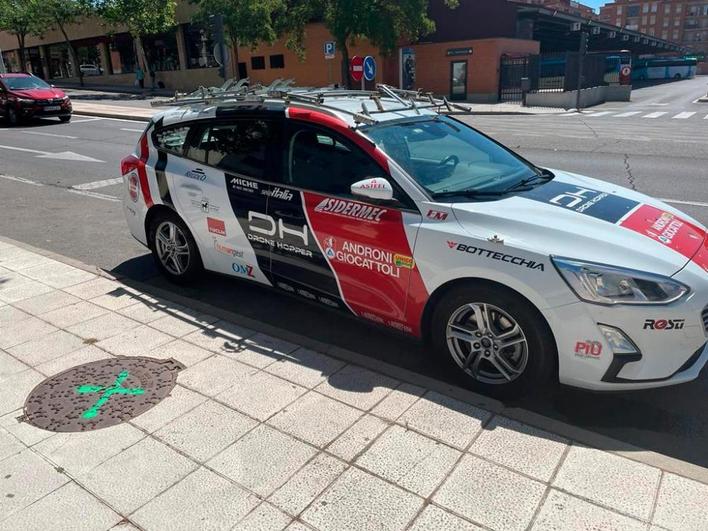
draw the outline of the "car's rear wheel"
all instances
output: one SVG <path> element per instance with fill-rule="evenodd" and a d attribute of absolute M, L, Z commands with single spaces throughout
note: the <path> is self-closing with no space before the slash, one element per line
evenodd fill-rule
<path fill-rule="evenodd" d="M 174 213 L 165 210 L 156 214 L 151 222 L 148 237 L 151 250 L 158 269 L 171 281 L 177 283 L 186 283 L 193 280 L 203 268 L 200 255 L 195 241 L 186 224 Z"/>
<path fill-rule="evenodd" d="M 470 387 L 483 393 L 502 398 L 517 397 L 537 389 L 543 390 L 551 383 L 555 364 L 556 349 L 552 335 L 545 321 L 531 304 L 513 291 L 488 285 L 476 285 L 472 283 L 452 289 L 440 302 L 433 312 L 431 334 L 433 345 L 437 352 L 455 366 Z"/>
<path fill-rule="evenodd" d="M 12 106 L 8 106 L 6 110 L 6 115 L 7 121 L 10 126 L 17 126 L 19 123 L 19 116 L 16 109 Z"/>

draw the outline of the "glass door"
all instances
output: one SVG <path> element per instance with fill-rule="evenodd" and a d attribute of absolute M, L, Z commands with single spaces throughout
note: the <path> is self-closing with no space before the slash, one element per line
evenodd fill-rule
<path fill-rule="evenodd" d="M 451 63 L 450 84 L 450 100 L 465 100 L 467 92 L 467 61 L 454 61 Z"/>

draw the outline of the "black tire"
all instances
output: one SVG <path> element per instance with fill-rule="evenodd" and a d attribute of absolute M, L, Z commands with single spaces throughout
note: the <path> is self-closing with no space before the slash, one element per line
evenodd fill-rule
<path fill-rule="evenodd" d="M 156 264 L 161 273 L 170 281 L 177 284 L 186 284 L 192 282 L 204 270 L 200 254 L 194 238 L 185 223 L 176 213 L 166 210 L 162 210 L 155 215 L 150 224 L 147 235 L 149 246 Z M 165 260 L 174 265 L 166 266 L 160 255 L 161 251 L 158 239 L 158 231 L 169 230 L 169 224 L 173 224 L 181 232 L 181 237 L 177 236 L 176 241 L 181 244 L 180 249 L 186 245 L 189 255 L 185 261 L 183 255 L 174 258 L 184 265 L 184 269 L 180 274 L 172 259 Z"/>
<path fill-rule="evenodd" d="M 553 389 L 557 378 L 557 352 L 553 336 L 546 322 L 533 305 L 512 290 L 491 285 L 471 283 L 458 286 L 446 293 L 434 309 L 431 322 L 430 339 L 435 353 L 454 367 L 465 385 L 480 393 L 499 398 L 518 398 L 533 391 L 542 393 Z M 485 340 L 485 333 L 480 339 L 470 334 L 471 341 L 459 341 L 454 338 L 448 339 L 448 325 L 451 319 L 458 315 L 464 316 L 468 310 L 471 319 L 475 312 L 469 309 L 473 303 L 485 304 L 493 319 L 492 327 L 496 332 L 511 331 L 513 322 L 518 325 L 521 332 L 506 340 L 498 340 L 490 335 L 485 344 L 477 343 Z M 474 365 L 477 358 L 482 358 L 477 365 L 479 379 L 463 368 L 463 362 L 470 358 L 460 359 L 460 348 L 463 355 L 466 344 L 471 352 L 476 345 L 480 349 L 469 364 Z M 513 379 L 505 378 L 492 362 L 499 364 L 498 355 L 503 355 L 508 367 L 518 370 L 518 374 L 505 370 Z M 503 346 L 502 341 L 510 342 L 516 336 L 519 346 Z M 499 372 L 499 380 L 492 381 L 486 375 Z M 523 357 L 524 346 L 526 354 L 524 364 L 520 361 Z M 475 329 L 477 324 L 471 323 L 470 329 Z M 521 340 L 522 335 L 526 345 Z"/>
<path fill-rule="evenodd" d="M 9 125 L 13 127 L 19 125 L 20 121 L 19 115 L 14 107 L 8 106 L 6 109 L 6 120 Z"/>
<path fill-rule="evenodd" d="M 69 122 L 71 119 L 71 115 L 67 116 L 60 116 L 59 118 L 60 122 L 65 123 Z"/>

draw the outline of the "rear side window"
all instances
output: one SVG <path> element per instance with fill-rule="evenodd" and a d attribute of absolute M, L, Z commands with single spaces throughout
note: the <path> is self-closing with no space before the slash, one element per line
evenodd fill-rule
<path fill-rule="evenodd" d="M 229 123 L 212 125 L 196 132 L 186 152 L 187 157 L 231 173 L 239 174 L 255 178 L 268 179 L 269 169 L 274 165 L 270 161 L 277 160 L 277 154 L 280 148 L 280 123 L 268 120 L 244 119 Z"/>
<path fill-rule="evenodd" d="M 173 127 L 161 129 L 155 133 L 154 139 L 156 146 L 160 149 L 173 153 L 181 155 L 185 143 L 190 129 L 187 125 L 180 127 Z"/>

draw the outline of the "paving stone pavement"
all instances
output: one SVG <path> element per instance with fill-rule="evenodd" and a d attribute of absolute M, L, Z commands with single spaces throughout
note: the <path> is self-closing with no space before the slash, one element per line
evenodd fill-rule
<path fill-rule="evenodd" d="M 520 530 L 531 529 L 704 530 L 708 524 L 708 485 L 538 429 L 439 393 L 302 347 L 145 294 L 114 281 L 0 241 L 0 530 L 193 530 L 197 529 L 290 530 Z M 19 420 L 27 393 L 47 377 L 79 364 L 126 355 L 177 359 L 184 367 L 170 396 L 145 413 L 121 425 L 84 433 L 46 432 Z"/>

